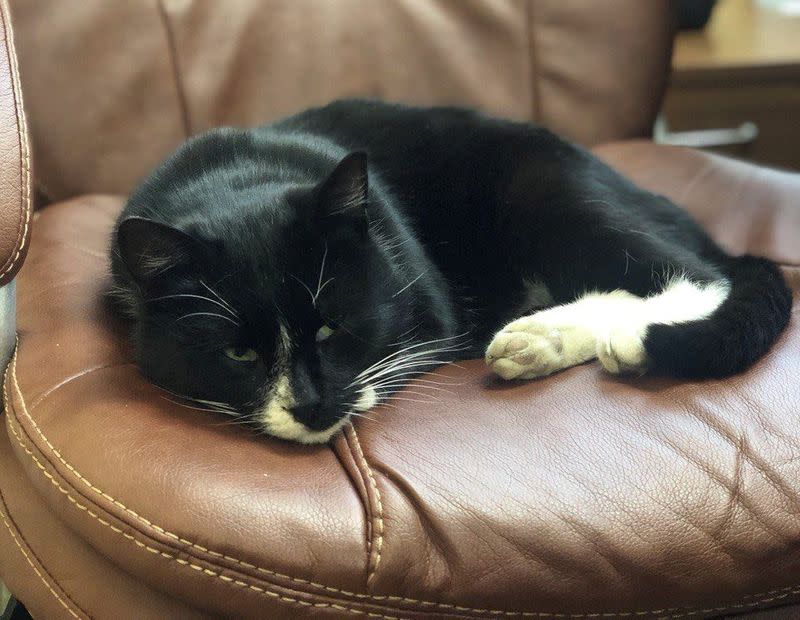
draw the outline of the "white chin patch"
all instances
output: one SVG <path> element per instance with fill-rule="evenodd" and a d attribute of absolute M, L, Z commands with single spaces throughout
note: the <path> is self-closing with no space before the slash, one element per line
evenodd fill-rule
<path fill-rule="evenodd" d="M 276 382 L 269 399 L 260 415 L 261 425 L 266 432 L 276 437 L 305 444 L 312 444 L 325 443 L 343 427 L 349 421 L 349 415 L 346 415 L 329 428 L 321 431 L 312 431 L 305 425 L 295 419 L 290 410 L 294 403 L 294 399 L 288 376 L 282 375 Z"/>
<path fill-rule="evenodd" d="M 325 443 L 343 427 L 349 420 L 350 416 L 346 415 L 329 428 L 321 431 L 313 431 L 295 419 L 289 411 L 283 408 L 270 410 L 262 417 L 264 429 L 273 436 L 305 444 L 312 444 Z"/>

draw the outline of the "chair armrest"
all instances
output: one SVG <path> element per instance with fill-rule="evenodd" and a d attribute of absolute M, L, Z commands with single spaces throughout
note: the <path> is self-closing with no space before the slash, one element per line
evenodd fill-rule
<path fill-rule="evenodd" d="M 9 8 L 6 0 L 0 0 L 0 369 L 4 369 L 14 345 L 16 325 L 15 317 L 15 289 L 13 279 L 24 261 L 30 236 L 31 213 L 32 209 L 30 148 L 21 90 Z"/>
<path fill-rule="evenodd" d="M 31 205 L 31 170 L 29 141 L 23 106 L 9 10 L 6 0 L 0 0 L 0 287 L 12 280 L 23 262 L 30 236 Z"/>

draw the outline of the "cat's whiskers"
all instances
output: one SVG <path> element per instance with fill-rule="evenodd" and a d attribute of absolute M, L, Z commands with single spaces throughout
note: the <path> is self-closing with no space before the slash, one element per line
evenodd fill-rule
<path fill-rule="evenodd" d="M 196 316 L 210 316 L 217 317 L 221 319 L 225 320 L 237 326 L 237 327 L 241 325 L 239 321 L 218 313 L 208 312 L 195 312 L 182 315 L 182 316 L 177 318 L 176 322 L 184 319 Z"/>
<path fill-rule="evenodd" d="M 231 416 L 237 416 L 238 412 L 232 408 L 228 408 L 223 406 L 209 405 L 204 407 L 200 407 L 186 404 L 177 400 L 174 400 L 165 396 L 161 396 L 161 398 L 179 406 L 190 409 L 207 412 L 220 413 Z M 202 403 L 201 401 L 184 397 L 183 398 L 189 402 Z"/>
<path fill-rule="evenodd" d="M 395 381 L 402 379 L 407 382 L 414 381 L 420 383 L 426 383 L 434 385 L 451 386 L 455 386 L 462 385 L 462 382 L 448 381 L 435 381 L 431 379 L 421 379 L 418 375 L 428 374 L 429 370 L 423 369 L 418 370 L 406 370 L 402 372 L 397 372 L 383 378 L 379 381 L 370 383 L 370 385 L 378 385 L 388 381 Z M 451 361 L 450 364 L 456 366 Z"/>
<path fill-rule="evenodd" d="M 220 294 L 201 279 L 200 284 L 210 293 L 232 314 L 239 319 L 239 315 L 229 302 L 226 301 Z"/>
<path fill-rule="evenodd" d="M 333 277 L 329 278 L 323 282 L 325 268 L 328 251 L 328 246 L 326 242 L 319 274 L 316 291 L 315 293 L 298 277 L 292 274 L 287 274 L 297 281 L 310 294 L 312 305 L 316 309 L 319 297 L 323 291 L 334 279 Z"/>
<path fill-rule="evenodd" d="M 231 405 L 227 403 L 223 402 L 203 399 L 195 398 L 193 401 L 215 407 L 221 410 L 226 410 L 230 412 L 236 412 L 236 409 Z"/>
<path fill-rule="evenodd" d="M 430 379 L 425 379 L 417 377 L 413 377 L 408 380 L 418 384 L 429 384 L 435 386 L 451 386 L 455 387 L 464 385 L 464 382 L 460 381 L 438 381 Z"/>
<path fill-rule="evenodd" d="M 424 271 L 421 273 L 394 294 L 393 293 L 392 298 L 395 298 L 409 288 L 414 284 L 428 272 Z"/>
<path fill-rule="evenodd" d="M 414 340 L 416 330 L 421 326 L 421 323 L 418 323 L 398 336 L 398 341 L 389 344 L 390 347 L 397 346 L 403 346 L 407 345 Z"/>
<path fill-rule="evenodd" d="M 373 422 L 376 421 L 375 418 L 369 416 L 363 413 L 358 412 L 350 410 L 349 410 L 347 414 L 348 416 L 352 416 L 368 420 Z"/>
<path fill-rule="evenodd" d="M 382 365 L 390 363 L 390 360 L 402 355 L 411 350 L 433 344 L 440 343 L 447 341 L 456 341 L 461 338 L 468 336 L 468 331 L 458 335 L 420 342 L 400 349 L 387 355 L 356 375 L 356 380 L 368 375 Z M 457 342 L 452 342 L 453 345 L 458 344 Z M 424 351 L 420 353 L 426 353 Z"/>
<path fill-rule="evenodd" d="M 390 392 L 389 399 L 395 396 L 402 397 L 406 395 L 411 394 L 431 399 L 431 400 L 427 402 L 439 402 L 439 399 L 435 396 L 431 394 L 426 393 L 413 390 L 404 389 L 398 392 L 392 391 Z M 388 391 L 383 393 L 389 393 Z"/>
<path fill-rule="evenodd" d="M 434 366 L 451 362 L 446 359 L 440 359 L 443 353 L 452 353 L 469 349 L 464 341 L 458 341 L 468 334 L 461 334 L 456 336 L 422 342 L 407 346 L 386 356 L 360 373 L 346 389 L 355 386 L 358 394 L 372 392 L 382 406 L 391 406 L 390 401 L 405 401 L 428 404 L 439 401 L 428 391 L 449 394 L 454 392 L 441 386 L 458 385 L 461 383 L 419 378 L 418 375 L 425 374 Z M 447 341 L 451 341 L 444 346 L 418 350 L 423 347 Z M 409 398 L 408 394 L 422 397 L 427 400 Z"/>
<path fill-rule="evenodd" d="M 312 300 L 312 304 L 316 307 L 314 294 L 308 286 L 299 278 L 293 274 L 287 274 L 292 278 L 298 282 L 309 294 Z"/>
<path fill-rule="evenodd" d="M 407 387 L 416 387 L 423 390 L 430 390 L 452 395 L 456 393 L 452 390 L 424 384 L 420 385 L 412 379 L 409 381 L 402 381 L 386 382 L 372 386 L 375 390 L 384 389 L 397 389 L 402 392 L 405 392 Z"/>
<path fill-rule="evenodd" d="M 398 360 L 396 364 L 390 365 L 377 369 L 375 373 L 355 380 L 344 389 L 348 389 L 357 385 L 371 385 L 377 379 L 383 377 L 388 379 L 388 375 L 402 371 L 408 371 L 411 369 L 424 367 L 424 370 L 420 370 L 418 374 L 424 374 L 433 365 L 446 363 L 446 360 L 438 360 L 431 358 L 422 358 L 411 361 Z"/>
<path fill-rule="evenodd" d="M 228 403 L 225 402 L 194 398 L 187 395 L 178 393 L 161 386 L 155 385 L 156 388 L 175 397 L 189 402 L 206 405 L 210 407 L 214 407 L 216 411 L 233 414 L 238 414 L 237 409 Z"/>
<path fill-rule="evenodd" d="M 428 400 L 424 400 L 409 398 L 402 397 L 392 394 L 387 396 L 381 396 L 384 402 L 380 404 L 386 404 L 385 400 L 386 401 L 397 401 L 410 402 L 418 404 L 430 404 L 435 401 Z"/>
<path fill-rule="evenodd" d="M 179 401 L 172 399 L 162 395 L 160 398 L 176 405 L 189 409 L 207 412 L 219 412 L 219 410 L 208 407 L 199 407 L 188 405 Z"/>
<path fill-rule="evenodd" d="M 176 294 L 172 295 L 168 295 L 151 298 L 147 300 L 148 303 L 170 299 L 181 298 L 195 298 L 215 305 L 221 308 L 230 314 L 235 319 L 239 320 L 239 315 L 231 308 L 227 305 L 203 295 L 189 294 Z"/>
<path fill-rule="evenodd" d="M 329 283 L 334 279 L 330 278 L 323 284 L 322 282 L 324 274 L 325 266 L 328 253 L 328 245 L 325 241 L 324 247 L 324 251 L 319 275 L 318 279 L 317 290 L 313 298 L 313 303 L 316 308 L 316 301 L 324 288 Z"/>
<path fill-rule="evenodd" d="M 402 372 L 398 372 L 382 380 L 390 381 L 394 380 L 398 380 L 401 378 L 406 377 L 405 381 L 424 381 L 419 379 L 419 375 L 423 375 L 431 372 L 427 369 L 421 369 L 419 370 L 407 370 Z M 442 385 L 451 385 L 455 386 L 463 384 L 459 382 L 452 382 L 448 381 L 438 382 L 430 380 L 424 380 L 432 383 Z M 451 365 L 456 365 L 451 362 L 448 363 Z"/>
<path fill-rule="evenodd" d="M 451 360 L 445 359 L 437 359 L 431 356 L 438 355 L 442 353 L 450 353 L 467 350 L 467 347 L 450 347 L 444 348 L 433 349 L 415 353 L 399 358 L 384 366 L 379 367 L 368 375 L 364 377 L 357 377 L 357 380 L 364 382 L 369 382 L 392 373 L 396 371 L 423 366 L 433 366 L 447 363 Z"/>

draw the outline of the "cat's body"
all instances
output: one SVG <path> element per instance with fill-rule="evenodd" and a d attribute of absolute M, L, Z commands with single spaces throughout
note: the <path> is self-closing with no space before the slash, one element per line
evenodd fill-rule
<path fill-rule="evenodd" d="M 113 243 L 112 262 L 116 291 L 134 320 L 138 360 L 145 373 L 169 390 L 250 419 L 273 435 L 306 442 L 326 440 L 353 413 L 367 409 L 420 372 L 442 362 L 486 352 L 487 363 L 503 378 L 533 378 L 597 357 L 612 372 L 647 370 L 690 378 L 725 376 L 745 369 L 767 350 L 788 321 L 791 297 L 776 267 L 763 259 L 727 256 L 678 206 L 633 185 L 586 152 L 536 126 L 494 119 L 456 108 L 421 109 L 375 102 L 340 101 L 255 130 L 220 129 L 190 140 L 131 196 Z"/>

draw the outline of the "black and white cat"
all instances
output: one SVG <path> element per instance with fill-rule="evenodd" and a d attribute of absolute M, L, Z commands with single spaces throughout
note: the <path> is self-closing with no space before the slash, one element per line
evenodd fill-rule
<path fill-rule="evenodd" d="M 342 100 L 257 129 L 218 128 L 188 141 L 134 191 L 119 219 L 112 243 L 113 296 L 132 319 L 137 360 L 144 374 L 173 393 L 235 416 L 274 436 L 306 443 L 325 442 L 352 416 L 373 407 L 419 374 L 447 361 L 479 355 L 503 379 L 533 379 L 596 358 L 612 373 L 647 371 L 685 378 L 723 377 L 744 370 L 767 351 L 788 322 L 792 298 L 776 265 L 762 258 L 729 256 L 683 211 L 664 198 L 638 188 L 585 151 L 536 126 L 496 119 L 458 108 L 418 108 L 375 102 Z"/>

